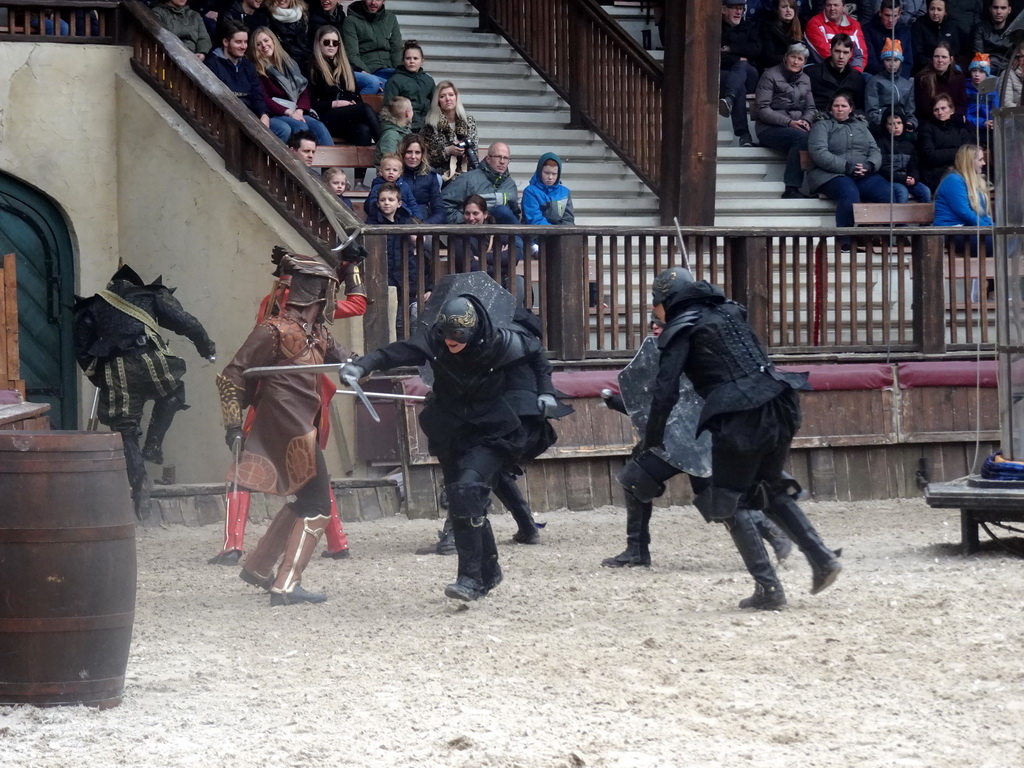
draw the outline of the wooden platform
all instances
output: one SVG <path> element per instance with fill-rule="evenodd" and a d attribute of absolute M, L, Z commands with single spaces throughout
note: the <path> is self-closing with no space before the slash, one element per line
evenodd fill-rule
<path fill-rule="evenodd" d="M 932 508 L 959 508 L 961 517 L 961 546 L 963 554 L 971 554 L 979 549 L 979 528 L 982 523 L 1024 522 L 1024 483 L 1015 483 L 1008 481 L 989 481 L 974 475 L 949 482 L 930 484 L 925 491 L 925 500 Z"/>

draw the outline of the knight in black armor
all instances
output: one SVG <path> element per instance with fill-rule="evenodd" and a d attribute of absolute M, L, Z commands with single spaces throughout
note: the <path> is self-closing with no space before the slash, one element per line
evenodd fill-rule
<path fill-rule="evenodd" d="M 174 290 L 163 285 L 161 278 L 148 285 L 129 266 L 122 266 L 113 276 L 105 289 L 92 297 L 76 300 L 74 308 L 74 338 L 76 359 L 88 378 L 99 390 L 97 413 L 99 422 L 122 435 L 127 469 L 136 515 L 142 520 L 148 516 L 151 485 L 145 467 L 145 461 L 163 463 L 162 443 L 176 413 L 187 408 L 183 378 L 186 368 L 184 360 L 172 354 L 157 327 L 165 328 L 189 339 L 203 358 L 215 358 L 215 345 L 199 321 L 185 310 L 173 295 Z M 154 401 L 144 446 L 140 447 L 143 407 L 148 400 Z"/>
<path fill-rule="evenodd" d="M 680 472 L 652 450 L 663 446 L 667 420 L 679 396 L 679 376 L 687 376 L 704 402 L 697 424 L 697 435 L 706 430 L 712 435 L 711 478 L 694 480 L 695 506 L 708 519 L 724 523 L 755 582 L 755 594 L 739 602 L 741 608 L 775 610 L 786 604 L 786 597 L 762 542 L 753 510 L 762 510 L 789 535 L 808 559 L 812 572 L 811 594 L 818 594 L 834 582 L 842 567 L 835 552 L 827 548 L 794 499 L 794 480 L 782 471 L 801 420 L 797 391 L 810 389 L 806 375 L 779 371 L 767 356 L 747 321 L 744 307 L 727 299 L 720 289 L 704 281 L 695 281 L 687 268 L 673 268 L 659 273 L 652 286 L 654 312 L 666 326 L 658 340 L 659 364 L 646 432 L 618 478 L 626 490 L 627 549 L 616 558 L 649 561 L 651 502 L 664 491 L 664 482 Z"/>
<path fill-rule="evenodd" d="M 495 327 L 483 303 L 474 295 L 463 293 L 449 297 L 441 307 L 435 322 L 406 341 L 393 342 L 344 366 L 341 379 L 351 383 L 374 371 L 429 363 L 434 377 L 433 387 L 420 416 L 420 424 L 428 440 L 429 452 L 438 458 L 443 475 L 458 558 L 457 580 L 445 588 L 446 596 L 469 602 L 490 593 L 503 579 L 494 537 L 487 515 L 492 485 L 503 469 L 537 456 L 554 442 L 554 431 L 546 421 L 559 407 L 551 380 L 551 367 L 537 338 L 512 327 Z M 530 386 L 516 384 L 525 371 Z"/>

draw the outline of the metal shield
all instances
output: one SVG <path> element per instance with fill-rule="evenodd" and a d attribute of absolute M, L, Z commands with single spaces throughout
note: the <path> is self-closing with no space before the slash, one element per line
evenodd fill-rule
<path fill-rule="evenodd" d="M 668 419 L 664 437 L 664 449 L 655 449 L 654 453 L 677 469 L 688 474 L 707 478 L 711 473 L 711 434 L 705 431 L 699 438 L 695 437 L 696 427 L 705 401 L 696 393 L 687 376 L 680 376 L 679 384 L 680 396 Z M 655 337 L 648 337 L 642 343 L 635 357 L 618 375 L 619 388 L 626 408 L 634 427 L 641 436 L 645 433 L 650 409 L 653 398 L 652 390 L 659 368 L 660 354 Z"/>
<path fill-rule="evenodd" d="M 487 313 L 494 329 L 511 327 L 516 302 L 515 297 L 483 271 L 466 273 L 448 274 L 438 279 L 418 318 L 418 323 L 421 328 L 428 329 L 434 324 L 442 307 L 449 299 L 462 295 L 469 295 L 476 299 Z"/>

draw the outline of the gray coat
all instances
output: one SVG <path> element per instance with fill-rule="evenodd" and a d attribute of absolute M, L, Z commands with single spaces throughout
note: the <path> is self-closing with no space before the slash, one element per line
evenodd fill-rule
<path fill-rule="evenodd" d="M 870 132 L 866 119 L 861 115 L 856 115 L 841 124 L 828 114 L 819 115 L 812 127 L 808 139 L 808 150 L 813 166 L 805 175 L 805 185 L 809 193 L 813 193 L 825 183 L 838 176 L 849 175 L 858 163 L 863 163 L 873 173 L 881 166 L 881 152 Z"/>
<path fill-rule="evenodd" d="M 759 135 L 765 127 L 787 127 L 790 121 L 803 119 L 809 122 L 814 114 L 814 105 L 809 78 L 802 71 L 794 74 L 780 64 L 765 70 L 757 84 L 752 114 L 756 131 Z"/>

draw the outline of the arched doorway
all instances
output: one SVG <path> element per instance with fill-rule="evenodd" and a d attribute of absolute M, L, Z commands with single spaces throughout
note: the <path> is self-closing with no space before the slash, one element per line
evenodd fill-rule
<path fill-rule="evenodd" d="M 0 254 L 15 252 L 18 287 L 18 306 L 21 377 L 26 381 L 26 394 L 30 401 L 51 403 L 50 419 L 54 428 L 77 429 L 77 394 L 71 311 L 74 289 L 74 260 L 70 236 L 62 213 L 49 198 L 13 177 L 0 173 Z"/>

